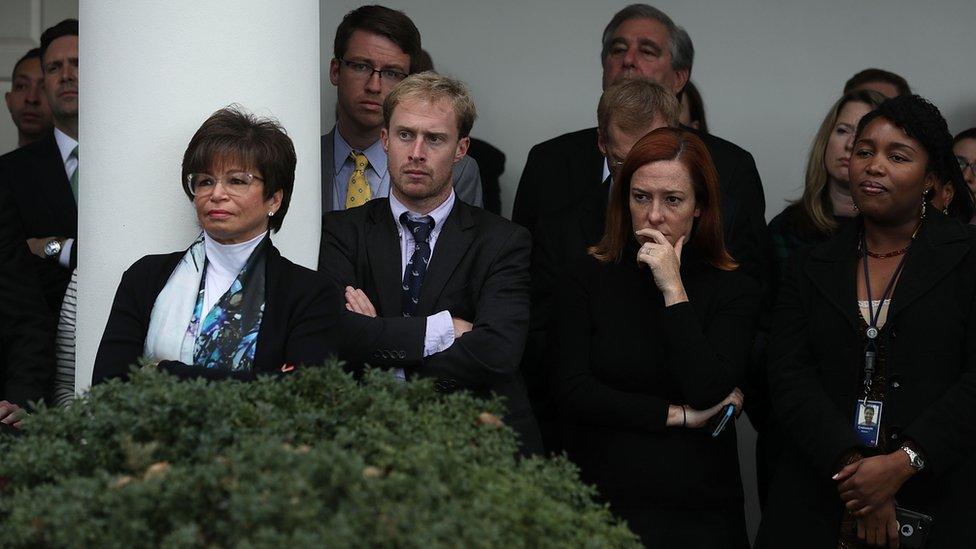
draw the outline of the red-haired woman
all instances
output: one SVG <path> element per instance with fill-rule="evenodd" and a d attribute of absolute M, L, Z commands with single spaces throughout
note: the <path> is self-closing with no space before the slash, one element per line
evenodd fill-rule
<path fill-rule="evenodd" d="M 585 480 L 596 485 L 613 510 L 651 547 L 747 547 L 735 430 L 728 427 L 715 439 L 705 427 L 723 406 L 732 402 L 738 411 L 744 402 L 738 386 L 743 378 L 760 305 L 760 289 L 750 278 L 735 271 L 737 266 L 724 247 L 717 176 L 706 147 L 698 137 L 681 129 L 661 128 L 646 135 L 632 148 L 612 189 L 603 239 L 591 249 L 585 261 L 569 273 L 557 297 L 549 367 L 554 394 L 561 414 L 573 424 L 570 455 L 580 467 Z"/>

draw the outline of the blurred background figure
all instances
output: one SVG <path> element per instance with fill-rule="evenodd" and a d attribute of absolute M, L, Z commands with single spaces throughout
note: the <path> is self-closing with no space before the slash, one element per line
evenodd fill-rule
<path fill-rule="evenodd" d="M 953 152 L 957 160 L 963 175 L 965 181 L 971 193 L 976 193 L 976 127 L 962 131 L 954 137 Z"/>
<path fill-rule="evenodd" d="M 704 133 L 708 133 L 708 128 L 703 100 L 699 90 L 693 82 L 689 81 L 682 93 L 680 99 L 681 109 L 679 121 L 682 125 L 696 129 Z"/>
<path fill-rule="evenodd" d="M 853 91 L 865 89 L 872 90 L 882 94 L 887 98 L 892 98 L 901 95 L 911 94 L 912 91 L 905 78 L 895 73 L 881 69 L 875 68 L 869 68 L 861 71 L 852 76 L 846 83 L 843 90 L 845 94 Z"/>
<path fill-rule="evenodd" d="M 21 147 L 39 140 L 53 125 L 51 114 L 43 88 L 43 75 L 41 64 L 39 48 L 34 48 L 27 52 L 15 65 L 12 75 L 11 91 L 5 94 L 6 105 L 17 130 L 18 139 L 17 146 Z"/>
<path fill-rule="evenodd" d="M 779 280 L 789 258 L 800 247 L 828 240 L 843 223 L 856 216 L 849 185 L 849 165 L 854 136 L 859 121 L 867 113 L 873 110 L 887 99 L 879 92 L 865 89 L 847 92 L 833 104 L 822 121 L 810 147 L 806 165 L 803 196 L 790 204 L 770 222 L 769 226 L 775 248 L 776 280 Z"/>

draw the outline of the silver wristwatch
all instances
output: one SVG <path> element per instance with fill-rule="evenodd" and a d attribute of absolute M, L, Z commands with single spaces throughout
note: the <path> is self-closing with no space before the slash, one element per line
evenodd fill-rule
<path fill-rule="evenodd" d="M 62 242 L 58 239 L 50 239 L 45 245 L 43 250 L 46 258 L 56 257 L 61 252 L 62 248 Z"/>
<path fill-rule="evenodd" d="M 910 462 L 911 467 L 917 471 L 921 471 L 925 466 L 925 462 L 924 458 L 911 448 L 907 446 L 902 446 L 901 449 L 909 456 Z"/>

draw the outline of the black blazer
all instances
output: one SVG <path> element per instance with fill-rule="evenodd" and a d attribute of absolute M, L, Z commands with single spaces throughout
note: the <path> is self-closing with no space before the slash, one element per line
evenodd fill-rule
<path fill-rule="evenodd" d="M 723 400 L 743 379 L 760 302 L 758 285 L 742 273 L 719 270 L 704 262 L 690 244 L 684 249 L 680 274 L 690 301 L 667 307 L 649 269 L 636 263 L 637 244 L 626 246 L 621 262 L 602 264 L 588 256 L 566 272 L 554 302 L 548 357 L 552 395 L 562 417 L 575 424 L 569 452 L 580 466 L 585 481 L 595 483 L 610 504 L 625 508 L 723 509 L 742 515 L 742 494 L 734 427 L 714 440 L 706 429 L 665 428 L 669 404 L 687 404 L 696 409 L 707 409 Z"/>
<path fill-rule="evenodd" d="M 77 207 L 57 144 L 52 130 L 38 141 L 15 150 L 0 157 L 0 186 L 6 186 L 14 197 L 25 237 L 32 238 L 59 236 L 77 239 Z M 42 259 L 32 255 L 31 260 L 38 275 L 50 309 L 55 316 L 59 315 L 61 303 L 70 278 L 70 274 L 76 263 L 78 243 L 76 239 L 72 248 L 70 269 L 62 268 L 55 259 Z"/>
<path fill-rule="evenodd" d="M 332 274 L 339 283 L 362 289 L 377 309 L 377 319 L 343 311 L 344 357 L 354 362 L 368 362 L 374 366 L 404 368 L 409 374 L 436 379 L 435 387 L 443 393 L 465 388 L 482 397 L 493 392 L 505 398 L 509 413 L 505 421 L 521 433 L 523 450 L 534 453 L 542 447 L 518 366 L 525 340 L 529 315 L 529 235 L 524 229 L 496 215 L 457 200 L 439 235 L 427 270 L 415 318 L 403 317 L 401 308 L 402 278 L 399 236 L 387 198 L 380 198 L 354 209 L 327 213 L 323 217 L 323 234 L 319 268 Z M 474 324 L 474 329 L 457 339 L 448 349 L 425 358 L 423 352 L 427 316 L 445 310 Z"/>
<path fill-rule="evenodd" d="M 559 136 L 536 145 L 530 151 L 518 186 L 511 219 L 535 232 L 544 214 L 578 204 L 592 194 L 588 191 L 601 183 L 604 160 L 598 148 L 596 127 Z M 726 247 L 731 255 L 742 265 L 743 271 L 755 277 L 765 289 L 769 286 L 772 266 L 772 246 L 765 220 L 765 200 L 761 181 L 752 154 L 728 141 L 690 128 L 683 128 L 699 136 L 707 147 L 717 171 L 722 199 L 722 217 Z"/>
<path fill-rule="evenodd" d="M 40 400 L 49 394 L 55 371 L 54 336 L 54 319 L 45 305 L 41 290 L 34 272 L 13 199 L 7 189 L 0 187 L 0 398 L 24 406 L 30 401 Z"/>
<path fill-rule="evenodd" d="M 258 339 L 253 372 L 247 376 L 235 376 L 173 361 L 164 361 L 161 366 L 182 377 L 233 377 L 246 379 L 258 374 L 272 374 L 281 371 L 283 365 L 302 366 L 319 366 L 336 354 L 338 333 L 338 311 L 342 298 L 340 289 L 328 277 L 295 264 L 281 256 L 275 246 L 269 246 L 266 267 L 265 307 Z M 142 354 L 154 303 L 185 251 L 168 254 L 145 256 L 134 264 L 123 274 L 95 360 L 93 384 L 117 377 L 126 378 L 130 368 Z"/>
<path fill-rule="evenodd" d="M 879 340 L 886 349 L 886 397 L 881 422 L 888 434 L 887 451 L 895 450 L 905 439 L 915 440 L 929 461 L 926 470 L 907 481 L 896 497 L 899 505 L 935 517 L 928 548 L 973 546 L 976 536 L 971 528 L 976 521 L 976 507 L 972 502 L 976 486 L 976 231 L 931 209 L 909 251 Z M 832 476 L 843 453 L 861 446 L 852 426 L 855 400 L 859 397 L 863 370 L 863 356 L 856 299 L 857 245 L 860 223 L 848 223 L 835 238 L 797 254 L 785 277 L 774 316 L 769 369 L 773 414 L 785 435 L 783 456 L 775 473 L 760 533 L 762 546 L 835 547 L 842 506 Z"/>

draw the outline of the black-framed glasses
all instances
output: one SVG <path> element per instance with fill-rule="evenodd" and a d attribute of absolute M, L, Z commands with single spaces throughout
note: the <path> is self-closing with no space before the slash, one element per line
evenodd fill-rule
<path fill-rule="evenodd" d="M 263 178 L 254 175 L 246 172 L 232 172 L 221 178 L 205 173 L 192 173 L 188 174 L 184 183 L 190 194 L 196 197 L 205 197 L 211 195 L 218 183 L 222 183 L 225 191 L 229 196 L 240 197 L 247 193 L 248 189 L 255 180 L 263 182 Z"/>
<path fill-rule="evenodd" d="M 975 176 L 976 174 L 976 160 L 969 162 L 963 157 L 956 156 L 957 161 L 961 171 L 965 171 L 968 167 Z"/>
<path fill-rule="evenodd" d="M 384 81 L 393 84 L 397 83 L 405 79 L 408 75 L 405 73 L 392 69 L 377 69 L 368 64 L 360 62 L 352 61 L 340 58 L 338 60 L 342 63 L 356 76 L 365 80 L 371 78 L 374 73 L 379 73 L 381 81 Z"/>

